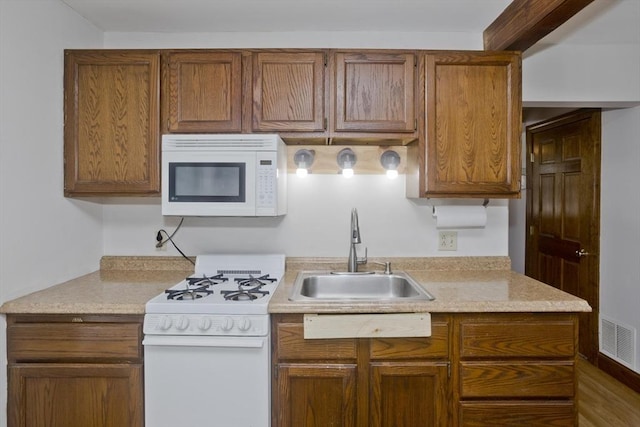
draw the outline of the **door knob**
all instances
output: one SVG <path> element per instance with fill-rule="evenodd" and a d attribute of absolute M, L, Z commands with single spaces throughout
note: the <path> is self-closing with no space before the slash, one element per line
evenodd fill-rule
<path fill-rule="evenodd" d="M 591 254 L 587 252 L 583 249 L 581 249 L 575 252 L 575 253 L 578 258 L 584 257 L 589 255 Z"/>

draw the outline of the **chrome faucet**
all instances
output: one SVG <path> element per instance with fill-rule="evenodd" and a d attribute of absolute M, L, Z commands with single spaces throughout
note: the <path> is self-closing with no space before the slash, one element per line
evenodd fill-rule
<path fill-rule="evenodd" d="M 357 209 L 353 208 L 351 212 L 350 239 L 350 248 L 348 262 L 348 272 L 358 272 L 358 265 L 367 264 L 367 250 L 365 247 L 365 257 L 360 259 L 357 258 L 356 244 L 360 244 L 361 242 Z"/>

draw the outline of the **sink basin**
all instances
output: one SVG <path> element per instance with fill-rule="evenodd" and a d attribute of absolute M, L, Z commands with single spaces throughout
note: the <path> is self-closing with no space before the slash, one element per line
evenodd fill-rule
<path fill-rule="evenodd" d="M 300 272 L 297 277 L 289 299 L 293 301 L 316 300 L 366 300 L 377 301 L 400 300 L 404 301 L 411 300 L 431 300 L 435 298 L 427 292 L 405 272 L 397 272 L 392 274 L 366 273 L 334 273 Z"/>

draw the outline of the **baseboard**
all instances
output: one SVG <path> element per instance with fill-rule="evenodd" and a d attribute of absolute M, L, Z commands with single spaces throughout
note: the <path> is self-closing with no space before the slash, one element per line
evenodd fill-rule
<path fill-rule="evenodd" d="M 601 353 L 598 353 L 597 367 L 613 377 L 633 390 L 640 393 L 640 374 L 639 374 Z"/>

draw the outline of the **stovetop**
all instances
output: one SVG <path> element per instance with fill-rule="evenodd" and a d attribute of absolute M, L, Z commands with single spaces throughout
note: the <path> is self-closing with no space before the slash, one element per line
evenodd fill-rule
<path fill-rule="evenodd" d="M 281 254 L 254 254 L 222 255 L 215 254 L 197 256 L 194 274 L 148 301 L 146 305 L 146 313 L 179 314 L 239 314 L 267 314 L 269 301 L 284 274 L 285 256 Z"/>

